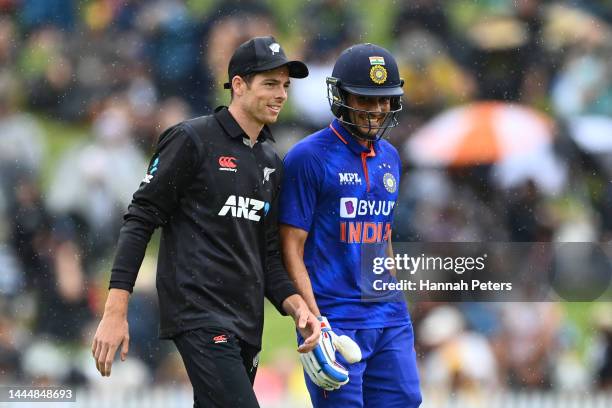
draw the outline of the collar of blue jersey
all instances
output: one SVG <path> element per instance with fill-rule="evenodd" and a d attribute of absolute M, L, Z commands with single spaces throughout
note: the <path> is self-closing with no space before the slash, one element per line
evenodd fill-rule
<path fill-rule="evenodd" d="M 338 119 L 334 119 L 329 126 L 333 134 L 351 150 L 354 154 L 360 155 L 363 153 L 370 153 L 371 150 L 359 143 L 355 137 L 346 129 Z M 378 148 L 378 141 L 373 141 L 372 144 L 375 152 Z"/>
<path fill-rule="evenodd" d="M 215 117 L 222 127 L 226 133 L 230 138 L 244 137 L 248 138 L 248 136 L 241 127 L 229 111 L 226 106 L 220 106 L 215 109 L 214 114 Z M 264 125 L 258 137 L 258 140 L 263 141 L 269 139 L 275 141 L 268 126 Z"/>

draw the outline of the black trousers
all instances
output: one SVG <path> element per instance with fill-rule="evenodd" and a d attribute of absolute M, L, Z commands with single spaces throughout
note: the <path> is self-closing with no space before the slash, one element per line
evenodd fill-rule
<path fill-rule="evenodd" d="M 259 349 L 244 342 L 226 330 L 214 328 L 202 328 L 182 333 L 173 339 L 183 360 L 194 391 L 194 408 L 206 408 L 210 407 L 229 408 L 259 408 L 253 389 L 253 385 L 257 369 Z"/>

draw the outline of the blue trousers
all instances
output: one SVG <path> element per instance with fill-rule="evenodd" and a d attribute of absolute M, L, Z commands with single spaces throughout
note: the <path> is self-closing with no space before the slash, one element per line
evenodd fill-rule
<path fill-rule="evenodd" d="M 314 408 L 338 407 L 349 408 L 375 407 L 396 408 L 417 408 L 421 404 L 422 398 L 420 390 L 412 324 L 402 326 L 376 329 L 362 329 L 352 330 L 340 329 L 332 326 L 335 333 L 339 335 L 343 334 L 352 338 L 361 348 L 363 357 L 360 362 L 350 365 L 336 352 L 337 359 L 340 363 L 349 369 L 349 383 L 334 391 L 326 391 L 314 384 L 305 373 L 306 383 Z"/>

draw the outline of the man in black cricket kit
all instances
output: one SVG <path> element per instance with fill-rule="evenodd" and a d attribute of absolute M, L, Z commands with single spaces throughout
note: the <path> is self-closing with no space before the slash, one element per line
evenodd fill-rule
<path fill-rule="evenodd" d="M 157 276 L 160 316 L 160 337 L 174 340 L 183 359 L 194 390 L 194 407 L 258 407 L 253 388 L 262 335 L 264 297 L 268 298 L 282 314 L 290 314 L 306 340 L 297 350 L 308 352 L 317 344 L 320 334 L 319 323 L 298 294 L 282 265 L 278 241 L 277 204 L 282 173 L 282 162 L 271 145 L 272 137 L 267 125 L 275 122 L 286 100 L 290 77 L 303 78 L 309 74 L 303 62 L 288 60 L 274 37 L 256 37 L 242 44 L 235 52 L 229 64 L 229 82 L 223 86 L 232 91 L 230 107 L 218 107 L 214 114 L 185 121 L 166 130 L 161 136 L 147 172 L 129 207 L 120 234 L 104 313 L 91 346 L 97 368 L 103 376 L 109 376 L 116 351 L 121 347 L 121 360 L 127 357 L 129 338 L 127 316 L 128 299 L 133 287 L 148 243 L 155 227 L 162 227 Z"/>

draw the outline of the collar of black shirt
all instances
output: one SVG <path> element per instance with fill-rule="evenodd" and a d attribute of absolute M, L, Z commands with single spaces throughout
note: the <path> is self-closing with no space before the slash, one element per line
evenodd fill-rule
<path fill-rule="evenodd" d="M 219 106 L 214 110 L 214 115 L 217 120 L 230 138 L 244 137 L 248 138 L 248 136 L 233 117 L 226 106 Z M 264 125 L 258 137 L 258 141 L 262 142 L 268 139 L 275 141 L 268 126 Z"/>

